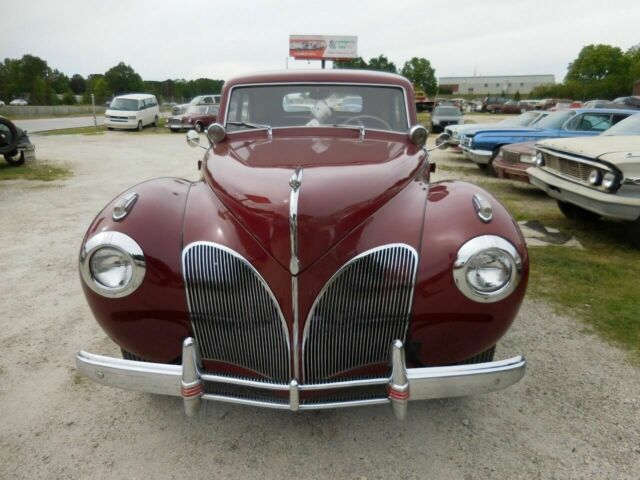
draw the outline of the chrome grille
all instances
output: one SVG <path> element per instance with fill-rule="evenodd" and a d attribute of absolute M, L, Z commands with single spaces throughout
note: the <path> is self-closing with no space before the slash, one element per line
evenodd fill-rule
<path fill-rule="evenodd" d="M 512 163 L 516 163 L 520 162 L 520 153 L 511 151 L 503 149 L 501 151 L 502 155 L 502 159 L 506 162 Z"/>
<path fill-rule="evenodd" d="M 281 311 L 277 302 L 263 278 L 244 258 L 228 248 L 208 242 L 197 242 L 187 246 L 183 253 L 183 269 L 193 331 L 204 359 L 231 363 L 261 374 L 275 381 L 286 382 L 290 380 L 289 370 L 290 360 L 288 331 Z"/>
<path fill-rule="evenodd" d="M 545 164 L 548 169 L 555 170 L 563 175 L 587 184 L 588 182 L 589 173 L 593 170 L 594 167 L 584 163 L 545 153 L 544 156 Z"/>
<path fill-rule="evenodd" d="M 329 380 L 338 373 L 359 367 L 388 362 L 392 341 L 396 339 L 404 340 L 409 322 L 417 265 L 417 251 L 406 245 L 394 244 L 373 249 L 356 257 L 341 268 L 329 281 L 315 300 L 305 324 L 303 343 L 303 368 L 305 383 L 318 383 Z"/>

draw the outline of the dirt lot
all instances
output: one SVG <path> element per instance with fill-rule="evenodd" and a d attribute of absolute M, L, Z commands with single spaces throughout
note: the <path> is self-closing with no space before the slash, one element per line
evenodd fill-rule
<path fill-rule="evenodd" d="M 527 299 L 512 329 L 498 346 L 497 359 L 521 353 L 528 357 L 528 371 L 523 381 L 506 391 L 469 398 L 411 403 L 406 422 L 397 423 L 387 406 L 298 414 L 211 403 L 194 419 L 185 418 L 180 399 L 156 397 L 94 385 L 75 374 L 74 353 L 80 349 L 118 356 L 119 351 L 95 323 L 82 295 L 77 272 L 77 251 L 87 225 L 107 201 L 135 182 L 158 176 L 199 177 L 195 165 L 201 152 L 187 148 L 183 135 L 141 135 L 109 132 L 103 135 L 35 137 L 39 157 L 73 169 L 73 178 L 51 183 L 16 181 L 0 183 L 2 297 L 0 301 L 0 478 L 332 478 L 547 479 L 636 479 L 640 470 L 640 370 L 626 361 L 625 354 L 589 333 L 580 321 L 555 314 L 551 306 Z M 433 157 L 441 164 L 459 164 L 449 153 L 437 152 Z M 457 170 L 440 171 L 439 178 L 461 175 Z"/>

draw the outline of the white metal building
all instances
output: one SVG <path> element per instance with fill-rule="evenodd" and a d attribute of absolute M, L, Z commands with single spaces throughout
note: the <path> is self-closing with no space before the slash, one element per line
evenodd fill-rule
<path fill-rule="evenodd" d="M 554 75 L 550 74 L 546 75 L 515 75 L 493 76 L 446 77 L 439 77 L 439 87 L 446 87 L 451 88 L 454 94 L 494 94 L 498 95 L 503 92 L 508 95 L 512 95 L 519 91 L 522 94 L 528 94 L 536 87 L 555 83 Z"/>

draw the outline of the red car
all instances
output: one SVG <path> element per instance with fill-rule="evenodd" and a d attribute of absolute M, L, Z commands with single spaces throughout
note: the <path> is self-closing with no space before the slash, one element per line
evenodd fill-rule
<path fill-rule="evenodd" d="M 493 362 L 495 345 L 513 323 L 525 294 L 530 264 L 522 233 L 503 206 L 487 192 L 472 184 L 454 181 L 431 183 L 425 128 L 417 123 L 412 84 L 402 76 L 370 71 L 324 70 L 246 75 L 225 82 L 218 122 L 208 128 L 201 180 L 193 182 L 177 178 L 160 178 L 136 185 L 110 202 L 93 220 L 82 243 L 79 258 L 83 290 L 96 320 L 122 351 L 122 360 L 81 351 L 75 357 L 79 371 L 95 382 L 121 388 L 182 397 L 187 415 L 195 414 L 203 399 L 294 411 L 391 403 L 397 418 L 404 418 L 409 401 L 489 392 L 511 386 L 524 375 L 525 360 L 520 356 Z M 359 111 L 340 109 L 342 98 L 358 98 Z M 196 147 L 201 137 L 189 131 L 188 142 Z M 446 136 L 440 136 L 440 147 L 446 148 Z M 301 97 L 309 108 L 298 108 Z"/>
<path fill-rule="evenodd" d="M 172 132 L 178 132 L 185 129 L 194 129 L 198 132 L 202 132 L 217 120 L 219 108 L 217 105 L 189 105 L 184 113 L 169 117 L 166 123 L 166 127 L 171 129 Z"/>
<path fill-rule="evenodd" d="M 501 147 L 498 154 L 492 163 L 492 167 L 497 177 L 529 183 L 529 177 L 525 170 L 533 166 L 535 158 L 535 150 L 534 146 L 536 141 L 512 144 Z"/>

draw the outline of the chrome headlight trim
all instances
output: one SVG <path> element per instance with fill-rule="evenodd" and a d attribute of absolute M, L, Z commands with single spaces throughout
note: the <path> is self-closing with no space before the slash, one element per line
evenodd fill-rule
<path fill-rule="evenodd" d="M 82 246 L 79 257 L 79 264 L 81 276 L 87 286 L 100 295 L 111 298 L 119 298 L 124 297 L 134 292 L 140 285 L 145 277 L 146 269 L 146 261 L 141 247 L 130 237 L 122 233 L 113 231 L 108 231 L 99 233 L 92 237 Z M 119 251 L 130 259 L 132 267 L 132 274 L 129 282 L 125 285 L 112 288 L 104 285 L 96 280 L 91 272 L 90 266 L 91 258 L 94 253 L 105 247 L 109 247 Z"/>
<path fill-rule="evenodd" d="M 499 301 L 509 296 L 515 289 L 518 285 L 522 276 L 522 260 L 515 246 L 504 238 L 492 235 L 482 235 L 474 238 L 466 242 L 458 251 L 453 268 L 453 275 L 456 286 L 466 297 L 480 303 L 491 303 Z M 493 292 L 483 292 L 478 290 L 471 286 L 467 280 L 466 275 L 469 262 L 477 255 L 488 250 L 497 250 L 507 254 L 510 262 L 511 271 L 510 276 L 505 285 Z"/>

